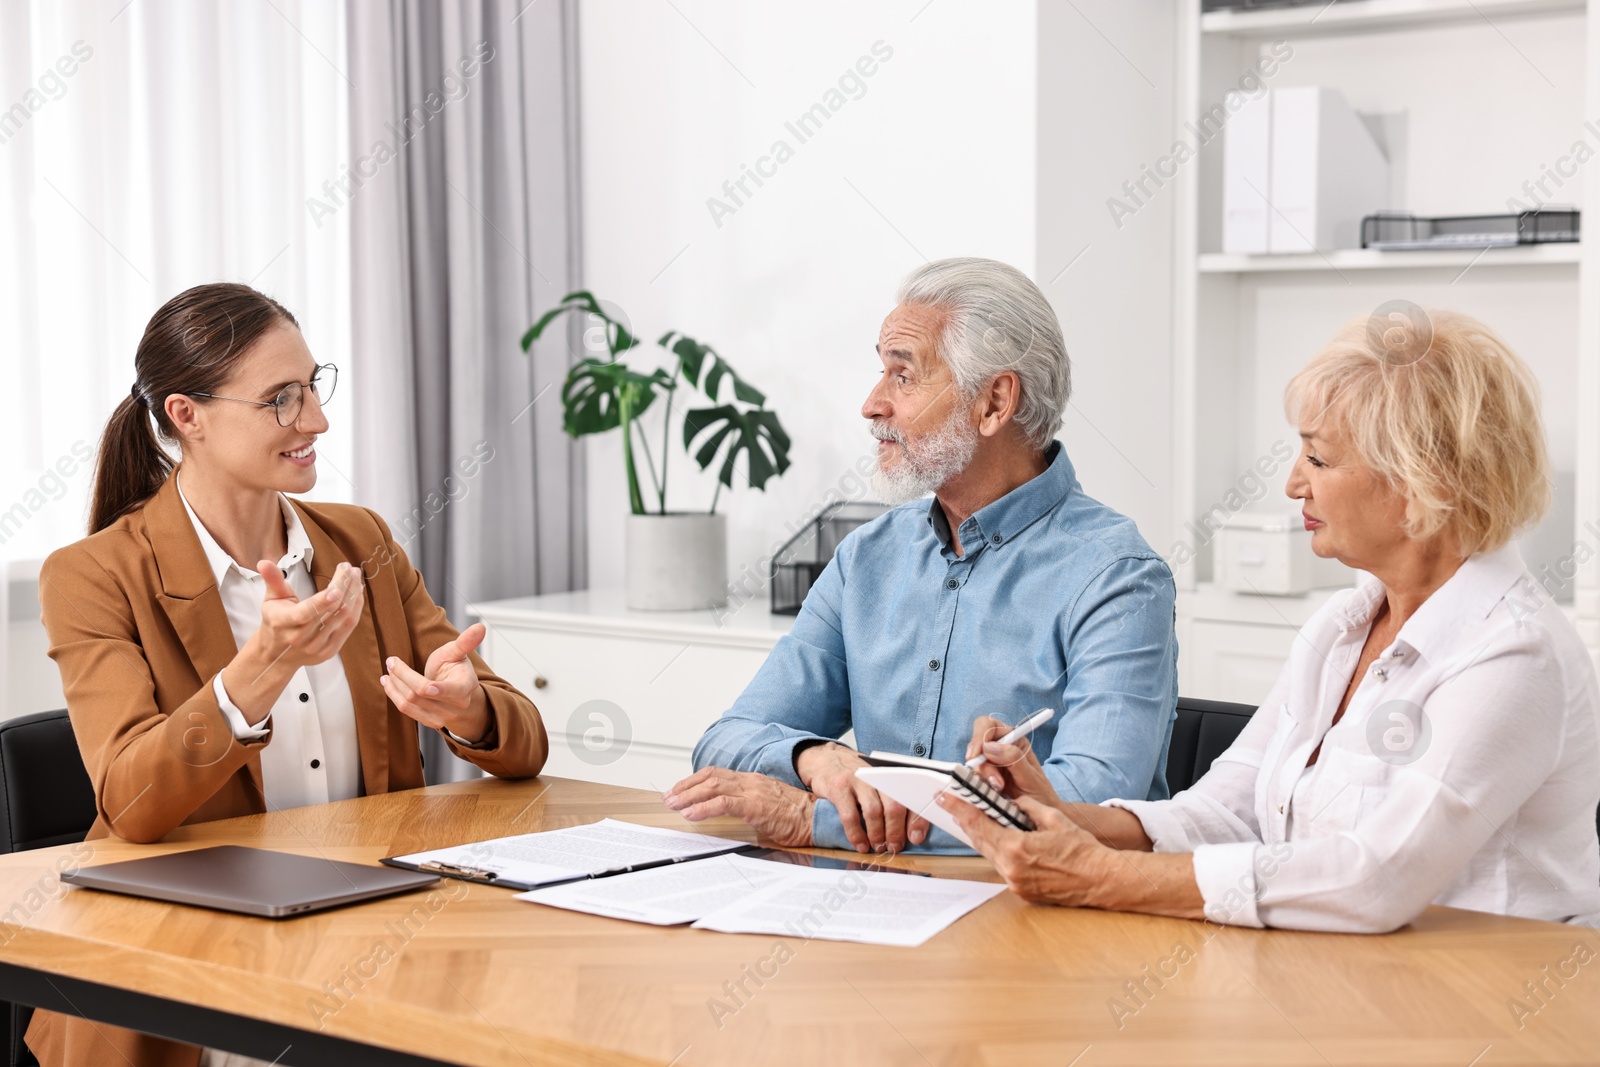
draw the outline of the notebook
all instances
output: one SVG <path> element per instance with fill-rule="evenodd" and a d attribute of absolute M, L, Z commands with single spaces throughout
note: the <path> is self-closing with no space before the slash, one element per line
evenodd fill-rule
<path fill-rule="evenodd" d="M 875 751 L 864 757 L 871 766 L 856 770 L 857 777 L 908 809 L 956 837 L 970 847 L 972 842 L 953 817 L 934 801 L 941 792 L 949 792 L 974 806 L 1002 825 L 1030 831 L 1036 828 L 1033 822 L 1012 800 L 990 786 L 978 771 L 959 763 Z"/>

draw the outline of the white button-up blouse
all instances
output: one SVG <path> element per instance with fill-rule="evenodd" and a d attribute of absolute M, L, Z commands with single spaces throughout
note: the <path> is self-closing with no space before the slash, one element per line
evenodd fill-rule
<path fill-rule="evenodd" d="M 1600 799 L 1600 695 L 1591 658 L 1569 620 L 1531 576 L 1514 546 L 1471 556 L 1409 619 L 1358 685 L 1338 725 L 1329 726 L 1349 683 L 1385 588 L 1373 577 L 1335 595 L 1303 628 L 1271 693 L 1239 737 L 1195 786 L 1166 801 L 1112 800 L 1138 817 L 1157 851 L 1191 852 L 1207 918 L 1220 923 L 1346 932 L 1384 932 L 1409 922 L 1431 903 L 1530 918 L 1600 925 L 1600 850 L 1595 811 Z M 1320 742 L 1318 761 L 1306 766 Z"/>
<path fill-rule="evenodd" d="M 321 663 L 298 668 L 264 720 L 251 727 L 226 691 L 220 671 L 213 682 L 219 706 L 237 739 L 250 740 L 266 736 L 271 724 L 272 740 L 260 754 L 265 798 L 271 811 L 347 799 L 361 795 L 362 781 L 353 699 L 341 659 L 336 655 Z M 199 520 L 182 493 L 181 475 L 178 490 L 216 579 L 219 595 L 237 646 L 241 649 L 261 624 L 265 581 L 252 569 L 234 561 Z M 313 549 L 300 518 L 286 497 L 278 495 L 285 524 L 287 552 L 277 563 L 297 597 L 303 601 L 317 593 L 310 571 Z"/>

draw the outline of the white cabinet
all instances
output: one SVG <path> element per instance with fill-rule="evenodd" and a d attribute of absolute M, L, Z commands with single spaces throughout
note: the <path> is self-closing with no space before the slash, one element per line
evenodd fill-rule
<path fill-rule="evenodd" d="M 1190 627 L 1188 647 L 1182 651 L 1190 654 L 1190 669 L 1180 690 L 1187 696 L 1244 703 L 1259 706 L 1281 671 L 1295 638 L 1295 631 L 1287 627 L 1204 620 L 1195 620 Z"/>
<path fill-rule="evenodd" d="M 730 706 L 760 668 L 775 642 L 792 626 L 793 617 L 769 615 L 763 603 L 751 603 L 736 613 L 627 611 L 620 592 L 587 591 L 471 604 L 468 609 L 489 627 L 482 653 L 492 669 L 529 695 L 540 708 L 551 742 L 547 773 L 565 777 L 663 791 L 691 772 L 691 751 L 704 729 Z"/>
<path fill-rule="evenodd" d="M 1320 590 L 1300 596 L 1262 596 L 1231 593 L 1204 582 L 1194 591 L 1179 591 L 1176 622 L 1179 647 L 1179 692 L 1186 697 L 1260 705 L 1288 658 L 1298 631 L 1336 590 Z"/>

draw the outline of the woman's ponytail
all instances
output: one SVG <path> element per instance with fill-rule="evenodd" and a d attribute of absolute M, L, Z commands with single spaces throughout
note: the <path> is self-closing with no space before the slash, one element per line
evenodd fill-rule
<path fill-rule="evenodd" d="M 174 468 L 174 459 L 163 443 L 176 439 L 164 405 L 170 394 L 218 392 L 255 341 L 276 325 L 298 326 L 292 314 L 277 302 L 244 284 L 215 283 L 193 287 L 170 300 L 149 321 L 135 357 L 136 378 L 130 394 L 114 410 L 100 439 L 89 532 L 96 533 L 143 506 L 154 496 Z"/>
<path fill-rule="evenodd" d="M 135 394 L 124 399 L 114 411 L 102 435 L 96 469 L 89 532 L 94 533 L 106 528 L 124 515 L 136 510 L 153 497 L 173 468 L 173 461 L 158 441 L 147 406 L 135 385 Z"/>

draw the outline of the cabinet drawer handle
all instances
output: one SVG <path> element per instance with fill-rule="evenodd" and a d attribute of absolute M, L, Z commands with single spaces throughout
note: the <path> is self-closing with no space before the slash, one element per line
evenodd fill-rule
<path fill-rule="evenodd" d="M 546 687 L 548 683 L 548 679 L 541 674 L 535 673 L 533 680 L 533 684 L 536 689 L 542 689 Z"/>

